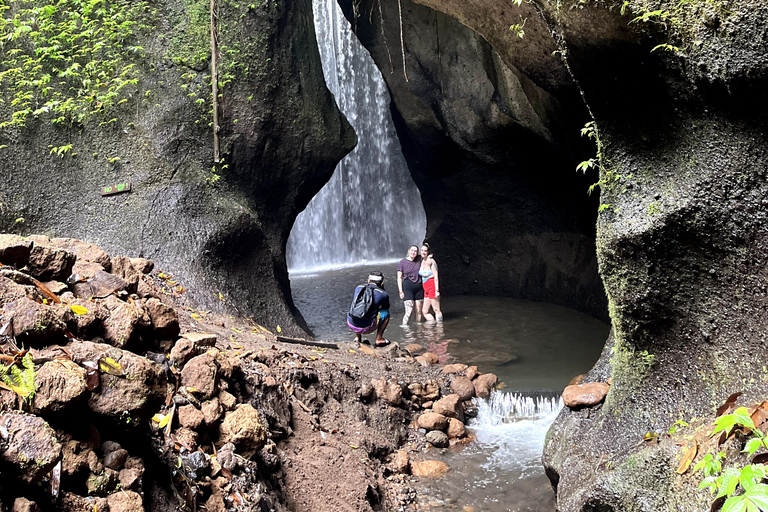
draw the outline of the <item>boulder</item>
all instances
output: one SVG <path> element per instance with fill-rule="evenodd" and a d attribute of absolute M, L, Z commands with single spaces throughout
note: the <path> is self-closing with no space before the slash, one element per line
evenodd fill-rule
<path fill-rule="evenodd" d="M 127 284 L 126 290 L 130 293 L 136 293 L 138 288 L 138 284 L 143 274 L 134 268 L 129 258 L 122 256 L 115 256 L 111 261 L 111 268 L 110 272 L 114 275 L 124 280 Z"/>
<path fill-rule="evenodd" d="M 105 298 L 111 295 L 128 289 L 128 284 L 122 279 L 103 270 L 97 270 L 93 277 L 83 282 L 76 282 L 72 288 L 75 296 L 82 299 L 101 298 Z"/>
<path fill-rule="evenodd" d="M 415 401 L 420 402 L 432 401 L 438 399 L 440 395 L 440 388 L 438 382 L 431 380 L 424 383 L 411 383 L 408 387 L 408 389 Z"/>
<path fill-rule="evenodd" d="M 188 448 L 189 452 L 193 452 L 197 450 L 198 444 L 198 440 L 199 436 L 197 432 L 188 428 L 182 427 L 174 430 L 173 434 L 181 446 Z"/>
<path fill-rule="evenodd" d="M 461 438 L 466 435 L 466 431 L 464 423 L 454 418 L 448 418 L 448 426 L 446 432 L 449 438 L 453 439 L 457 438 Z"/>
<path fill-rule="evenodd" d="M 150 298 L 145 302 L 145 307 L 149 315 L 154 332 L 155 338 L 175 338 L 179 333 L 179 320 L 176 311 L 171 307 L 165 304 L 156 298 Z"/>
<path fill-rule="evenodd" d="M 35 413 L 42 414 L 59 412 L 66 409 L 82 397 L 87 390 L 86 381 L 86 371 L 80 365 L 68 360 L 57 360 L 46 362 L 35 374 L 36 393 L 34 396 L 32 406 Z"/>
<path fill-rule="evenodd" d="M 443 432 L 438 430 L 431 430 L 426 435 L 426 439 L 429 443 L 438 448 L 444 448 L 449 446 L 449 439 L 447 435 Z"/>
<path fill-rule="evenodd" d="M 586 374 L 581 374 L 576 376 L 572 379 L 571 380 L 568 385 L 576 385 L 581 384 L 586 376 Z"/>
<path fill-rule="evenodd" d="M 179 424 L 183 427 L 195 430 L 203 423 L 204 417 L 202 412 L 193 405 L 186 405 L 178 408 L 178 418 Z"/>
<path fill-rule="evenodd" d="M 78 239 L 68 238 L 54 238 L 50 240 L 50 244 L 54 246 L 68 251 L 76 256 L 78 262 L 87 261 L 96 263 L 108 271 L 111 266 L 110 257 L 103 249 L 98 246 Z"/>
<path fill-rule="evenodd" d="M 450 364 L 445 366 L 444 366 L 442 370 L 442 374 L 447 375 L 455 374 L 463 372 L 469 367 L 464 364 Z"/>
<path fill-rule="evenodd" d="M 0 424 L 4 427 L 3 436 L 7 435 L 5 450 L 0 455 L 0 466 L 5 477 L 11 477 L 27 484 L 35 482 L 52 470 L 62 457 L 62 446 L 58 441 L 55 432 L 43 419 L 37 416 L 16 412 L 5 412 L 0 415 Z"/>
<path fill-rule="evenodd" d="M 0 307 L 6 304 L 26 297 L 28 288 L 17 283 L 8 277 L 0 275 Z"/>
<path fill-rule="evenodd" d="M 99 378 L 100 386 L 92 392 L 88 402 L 89 406 L 94 412 L 112 418 L 130 426 L 134 426 L 145 420 L 149 419 L 166 397 L 166 378 L 162 367 L 141 356 L 104 344 L 83 341 L 70 343 L 66 348 L 80 361 L 98 362 L 102 358 L 111 360 L 119 366 L 119 371 L 112 370 L 116 375 L 101 371 Z M 125 375 L 119 375 L 121 371 Z"/>
<path fill-rule="evenodd" d="M 154 268 L 154 261 L 144 258 L 129 258 L 131 265 L 138 271 L 144 274 L 150 274 Z"/>
<path fill-rule="evenodd" d="M 117 448 L 104 454 L 103 464 L 106 467 L 116 471 L 120 471 L 123 467 L 129 455 L 126 449 L 121 448 Z"/>
<path fill-rule="evenodd" d="M 477 366 L 469 366 L 465 371 L 465 376 L 471 380 L 474 380 L 477 376 L 479 374 Z"/>
<path fill-rule="evenodd" d="M 410 472 L 410 462 L 407 450 L 403 448 L 396 451 L 392 456 L 390 461 L 389 466 L 393 472 L 406 474 Z"/>
<path fill-rule="evenodd" d="M 105 496 L 116 489 L 119 479 L 119 473 L 112 469 L 104 467 L 101 471 L 91 473 L 86 481 L 86 490 L 89 495 L 96 495 Z"/>
<path fill-rule="evenodd" d="M 455 393 L 446 396 L 435 402 L 432 407 L 433 412 L 437 413 L 449 418 L 455 418 L 463 421 L 463 410 L 461 405 L 462 399 Z"/>
<path fill-rule="evenodd" d="M 68 284 L 58 281 L 48 281 L 41 284 L 43 284 L 51 292 L 56 295 L 60 295 L 68 291 Z"/>
<path fill-rule="evenodd" d="M 431 352 L 425 352 L 419 357 L 423 357 L 430 365 L 438 364 L 439 360 L 439 356 Z"/>
<path fill-rule="evenodd" d="M 488 398 L 492 389 L 493 389 L 496 384 L 498 379 L 496 375 L 491 373 L 483 374 L 477 377 L 473 380 L 473 384 L 475 389 L 475 395 L 480 398 Z"/>
<path fill-rule="evenodd" d="M 222 407 L 225 411 L 229 411 L 234 409 L 237 403 L 237 400 L 235 396 L 231 394 L 226 391 L 220 391 L 218 398 L 220 403 Z"/>
<path fill-rule="evenodd" d="M 21 268 L 26 265 L 32 248 L 32 242 L 16 235 L 10 234 L 0 234 L 0 263 L 7 266 L 9 265 L 17 268 Z"/>
<path fill-rule="evenodd" d="M 138 341 L 140 329 L 146 329 L 150 324 L 150 318 L 146 311 L 137 304 L 123 301 L 113 295 L 100 302 L 107 311 L 107 317 L 103 325 L 103 335 L 105 340 L 116 347 L 121 348 L 130 346 Z"/>
<path fill-rule="evenodd" d="M 212 398 L 212 399 L 202 403 L 201 408 L 201 412 L 203 416 L 203 419 L 206 425 L 211 426 L 215 425 L 219 420 L 223 414 L 223 410 L 218 398 Z"/>
<path fill-rule="evenodd" d="M 118 477 L 121 488 L 127 490 L 140 491 L 142 488 L 142 472 L 137 469 L 132 468 L 130 469 L 126 468 L 121 470 L 120 471 Z"/>
<path fill-rule="evenodd" d="M 96 276 L 98 272 L 105 272 L 105 268 L 101 264 L 91 261 L 86 261 L 78 259 L 72 269 L 72 273 L 69 282 L 72 283 L 81 283 L 92 279 Z"/>
<path fill-rule="evenodd" d="M 418 427 L 423 428 L 429 431 L 434 430 L 438 430 L 442 431 L 446 429 L 448 425 L 448 419 L 441 414 L 434 412 L 428 412 L 419 416 L 417 423 Z"/>
<path fill-rule="evenodd" d="M 57 504 L 58 512 L 88 512 L 109 510 L 106 498 L 98 497 L 83 497 L 66 491 L 61 493 L 61 497 Z"/>
<path fill-rule="evenodd" d="M 258 452 L 266 444 L 267 436 L 266 426 L 258 412 L 251 406 L 247 404 L 239 404 L 235 410 L 227 413 L 220 425 L 218 443 L 222 445 L 228 443 L 232 443 L 240 454 L 249 459 Z"/>
<path fill-rule="evenodd" d="M 572 408 L 593 406 L 603 401 L 610 388 L 609 384 L 602 382 L 596 382 L 584 384 L 570 385 L 565 388 L 562 394 L 563 401 L 566 406 Z"/>
<path fill-rule="evenodd" d="M 196 346 L 193 342 L 185 338 L 181 338 L 176 343 L 171 350 L 169 357 L 169 360 L 178 368 L 183 368 L 190 359 L 200 354 L 200 347 Z"/>
<path fill-rule="evenodd" d="M 407 345 L 403 348 L 411 354 L 421 353 L 426 349 L 421 345 L 413 343 Z"/>
<path fill-rule="evenodd" d="M 181 384 L 187 388 L 192 388 L 191 392 L 202 400 L 207 400 L 214 396 L 217 390 L 217 386 L 218 366 L 213 355 L 207 353 L 193 357 L 183 368 L 181 374 Z"/>
<path fill-rule="evenodd" d="M 40 512 L 39 506 L 34 502 L 22 497 L 17 497 L 14 501 L 12 512 Z"/>
<path fill-rule="evenodd" d="M 72 319 L 72 313 L 69 307 L 59 305 L 44 305 L 25 297 L 9 303 L 4 306 L 5 318 L 13 318 L 13 333 L 19 344 L 38 346 L 46 343 L 51 337 L 63 335 L 67 331 L 66 319 Z"/>
<path fill-rule="evenodd" d="M 450 471 L 450 466 L 444 462 L 435 460 L 424 460 L 426 461 L 411 462 L 411 472 L 414 476 L 432 478 L 438 478 Z"/>
<path fill-rule="evenodd" d="M 138 493 L 131 491 L 126 491 L 122 490 L 112 494 L 107 497 L 107 500 L 110 512 L 144 512 L 143 502 L 141 497 Z"/>
<path fill-rule="evenodd" d="M 82 314 L 74 314 L 71 321 L 68 324 L 69 328 L 81 339 L 90 339 L 97 335 L 101 330 L 104 321 L 109 315 L 108 310 L 102 305 L 101 301 L 90 301 L 73 297 L 68 299 L 69 305 L 76 305 L 85 308 L 86 313 Z"/>
<path fill-rule="evenodd" d="M 70 440 L 63 444 L 62 453 L 62 479 L 66 482 L 67 477 L 72 479 L 78 475 L 83 475 L 87 473 L 89 468 L 89 458 L 93 450 L 86 444 L 76 440 Z"/>
<path fill-rule="evenodd" d="M 397 382 L 389 381 L 382 379 L 372 379 L 371 383 L 378 398 L 393 406 L 398 406 L 402 401 L 402 387 Z"/>
<path fill-rule="evenodd" d="M 456 376 L 451 382 L 450 387 L 451 391 L 459 396 L 461 401 L 469 400 L 475 396 L 475 389 L 473 383 L 469 378 L 462 376 Z"/>
<path fill-rule="evenodd" d="M 32 247 L 29 256 L 26 267 L 31 275 L 41 281 L 47 281 L 52 280 L 65 281 L 71 275 L 73 267 L 76 261 L 76 255 L 66 250 L 49 245 L 40 245 L 36 243 Z"/>
<path fill-rule="evenodd" d="M 181 337 L 186 339 L 192 342 L 197 346 L 202 347 L 214 347 L 216 343 L 217 339 L 216 335 L 210 333 L 190 332 L 181 334 Z"/>

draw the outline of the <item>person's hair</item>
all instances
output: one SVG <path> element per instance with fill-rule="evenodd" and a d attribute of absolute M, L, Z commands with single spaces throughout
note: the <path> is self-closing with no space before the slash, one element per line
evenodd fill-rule
<path fill-rule="evenodd" d="M 422 248 L 426 247 L 428 255 L 428 257 L 433 257 L 433 253 L 430 252 L 430 245 L 426 241 L 422 243 Z"/>
<path fill-rule="evenodd" d="M 378 271 L 371 271 L 368 277 L 368 281 L 382 288 L 383 288 L 384 277 L 382 273 Z"/>

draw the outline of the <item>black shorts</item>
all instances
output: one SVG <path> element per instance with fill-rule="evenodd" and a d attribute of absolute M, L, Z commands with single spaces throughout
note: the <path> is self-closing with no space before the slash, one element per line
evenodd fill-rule
<path fill-rule="evenodd" d="M 424 291 L 422 285 L 421 280 L 416 283 L 404 277 L 403 282 L 403 288 L 404 296 L 403 300 L 424 300 Z"/>

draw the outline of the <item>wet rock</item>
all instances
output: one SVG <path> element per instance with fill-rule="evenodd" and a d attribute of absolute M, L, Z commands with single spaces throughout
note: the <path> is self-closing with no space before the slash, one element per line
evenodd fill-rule
<path fill-rule="evenodd" d="M 86 383 L 86 372 L 80 365 L 68 360 L 47 361 L 35 374 L 35 381 L 37 390 L 33 400 L 33 409 L 35 413 L 43 414 L 62 411 L 82 397 L 87 390 Z"/>
<path fill-rule="evenodd" d="M 177 313 L 174 309 L 155 298 L 151 298 L 146 301 L 145 307 L 149 315 L 154 331 L 155 338 L 175 338 L 179 333 L 179 321 Z"/>
<path fill-rule="evenodd" d="M 181 384 L 186 387 L 194 389 L 193 394 L 202 400 L 206 400 L 215 395 L 218 370 L 215 357 L 207 353 L 192 358 L 184 367 L 181 373 Z"/>
<path fill-rule="evenodd" d="M 215 346 L 217 339 L 215 334 L 206 333 L 190 332 L 181 334 L 181 337 L 186 339 L 192 342 L 197 346 L 202 347 L 211 347 Z"/>
<path fill-rule="evenodd" d="M 444 448 L 449 446 L 449 439 L 447 435 L 443 432 L 438 430 L 432 430 L 426 434 L 426 439 L 429 443 L 438 448 Z"/>
<path fill-rule="evenodd" d="M 0 234 L 0 263 L 7 266 L 10 265 L 17 268 L 21 268 L 26 265 L 32 248 L 32 242 L 16 235 L 10 234 Z"/>
<path fill-rule="evenodd" d="M 235 396 L 231 394 L 226 391 L 220 391 L 219 396 L 218 394 L 219 401 L 221 405 L 225 411 L 229 411 L 234 409 L 237 403 L 237 400 Z"/>
<path fill-rule="evenodd" d="M 141 496 L 137 493 L 132 491 L 119 491 L 108 496 L 107 501 L 110 512 L 144 512 L 144 509 Z"/>
<path fill-rule="evenodd" d="M 129 455 L 126 449 L 119 448 L 104 454 L 103 463 L 105 467 L 118 471 L 122 469 Z"/>
<path fill-rule="evenodd" d="M 438 364 L 439 361 L 439 357 L 435 354 L 431 352 L 426 352 L 420 356 L 427 360 L 430 365 Z"/>
<path fill-rule="evenodd" d="M 464 364 L 451 364 L 444 366 L 442 370 L 442 374 L 447 375 L 455 374 L 460 373 L 466 370 L 468 366 Z"/>
<path fill-rule="evenodd" d="M 596 382 L 586 384 L 570 385 L 566 387 L 562 394 L 562 397 L 565 405 L 571 408 L 588 406 L 592 406 L 599 403 L 604 399 L 610 388 L 608 383 Z"/>
<path fill-rule="evenodd" d="M 40 512 L 39 506 L 34 502 L 22 497 L 17 497 L 14 501 L 12 512 Z"/>
<path fill-rule="evenodd" d="M 459 420 L 463 420 L 463 410 L 460 397 L 455 393 L 446 396 L 435 402 L 432 407 L 433 412 L 437 413 L 449 418 L 455 418 Z"/>
<path fill-rule="evenodd" d="M 136 293 L 138 288 L 138 284 L 143 273 L 135 269 L 131 263 L 130 259 L 124 256 L 115 256 L 111 261 L 111 268 L 110 273 L 124 280 L 127 284 L 126 290 L 129 293 Z"/>
<path fill-rule="evenodd" d="M 451 391 L 459 396 L 460 400 L 463 401 L 469 400 L 475 396 L 475 389 L 473 383 L 469 378 L 462 376 L 456 376 L 451 382 L 450 387 Z"/>
<path fill-rule="evenodd" d="M 96 263 L 102 266 L 105 270 L 109 270 L 111 265 L 109 255 L 101 248 L 96 245 L 81 240 L 70 238 L 55 238 L 50 240 L 50 244 L 61 249 L 63 249 L 75 255 L 78 261 L 87 261 Z"/>
<path fill-rule="evenodd" d="M 466 435 L 466 431 L 464 423 L 454 418 L 448 418 L 448 426 L 446 432 L 449 438 L 453 439 L 456 438 L 461 438 Z"/>
<path fill-rule="evenodd" d="M 438 430 L 442 431 L 446 429 L 448 425 L 448 418 L 447 418 L 441 414 L 434 412 L 428 412 L 419 416 L 417 420 L 417 425 L 421 428 L 423 428 L 429 431 L 434 430 Z"/>
<path fill-rule="evenodd" d="M 105 340 L 111 344 L 119 348 L 123 348 L 131 345 L 137 343 L 139 335 L 139 330 L 147 328 L 150 324 L 150 319 L 146 312 L 136 303 L 129 303 L 121 300 L 114 296 L 111 296 L 100 302 L 107 311 L 107 317 L 104 322 L 103 327 L 103 335 Z"/>
<path fill-rule="evenodd" d="M 95 412 L 112 418 L 131 426 L 148 419 L 164 401 L 166 393 L 166 378 L 162 367 L 141 356 L 108 345 L 90 342 L 73 342 L 66 347 L 78 360 L 95 362 L 102 358 L 109 358 L 118 363 L 125 375 L 121 376 L 102 372 L 99 377 L 100 386 L 92 392 L 88 402 L 90 408 Z"/>
<path fill-rule="evenodd" d="M 82 299 L 101 298 L 105 298 L 116 293 L 127 290 L 128 284 L 120 278 L 103 270 L 98 270 L 92 278 L 84 282 L 77 282 L 73 285 L 72 289 L 75 296 Z"/>
<path fill-rule="evenodd" d="M 179 424 L 183 427 L 195 430 L 200 427 L 203 421 L 203 413 L 193 405 L 186 405 L 178 408 L 178 418 Z"/>
<path fill-rule="evenodd" d="M 207 426 L 212 426 L 217 423 L 223 414 L 223 410 L 219 401 L 216 397 L 201 404 L 201 412 L 203 416 L 203 420 Z"/>
<path fill-rule="evenodd" d="M 570 386 L 573 385 L 577 385 L 581 384 L 586 376 L 586 374 L 581 374 L 571 379 L 571 380 L 568 385 Z"/>
<path fill-rule="evenodd" d="M 491 373 L 487 373 L 479 376 L 473 380 L 473 384 L 475 389 L 475 395 L 480 398 L 488 398 L 492 389 L 496 384 L 498 379 L 496 375 Z"/>
<path fill-rule="evenodd" d="M 188 428 L 183 427 L 176 429 L 173 433 L 177 441 L 191 452 L 197 451 L 198 444 L 198 440 L 199 436 L 197 432 Z"/>
<path fill-rule="evenodd" d="M 182 455 L 182 462 L 185 473 L 190 480 L 196 480 L 204 475 L 210 466 L 209 457 L 204 453 L 200 451 L 195 451 L 193 452 Z"/>
<path fill-rule="evenodd" d="M 266 427 L 259 413 L 251 406 L 247 404 L 239 404 L 235 410 L 227 413 L 219 427 L 219 437 L 218 442 L 221 444 L 232 443 L 240 454 L 247 458 L 251 457 L 260 450 L 266 443 L 267 434 Z"/>
<path fill-rule="evenodd" d="M 29 255 L 26 267 L 31 275 L 41 281 L 48 281 L 53 280 L 64 281 L 71 275 L 73 267 L 76 261 L 76 255 L 66 250 L 55 247 L 51 245 L 40 245 L 36 243 L 32 247 Z"/>
<path fill-rule="evenodd" d="M 142 273 L 147 274 L 151 273 L 154 268 L 154 261 L 144 258 L 128 258 L 131 264 L 137 271 Z"/>
<path fill-rule="evenodd" d="M 63 492 L 59 501 L 57 504 L 58 508 L 58 512 L 91 512 L 95 510 L 100 511 L 109 510 L 106 498 L 96 497 L 83 497 L 67 491 Z"/>
<path fill-rule="evenodd" d="M 426 349 L 421 345 L 412 343 L 405 346 L 404 349 L 410 353 L 415 354 L 423 352 Z"/>
<path fill-rule="evenodd" d="M 410 461 L 407 450 L 403 448 L 396 451 L 392 456 L 389 465 L 390 468 L 393 472 L 407 474 L 410 472 Z"/>
<path fill-rule="evenodd" d="M 479 372 L 477 366 L 471 366 L 466 369 L 465 373 L 466 377 L 470 379 L 470 380 L 474 380 L 477 376 Z"/>
<path fill-rule="evenodd" d="M 67 329 L 66 322 L 61 318 L 71 318 L 71 309 L 58 305 L 45 305 L 26 298 L 22 298 L 5 305 L 5 318 L 13 318 L 13 334 L 21 344 L 37 346 L 43 344 L 52 337 L 63 335 Z"/>
<path fill-rule="evenodd" d="M 97 473 L 91 473 L 91 474 L 86 481 L 86 489 L 89 495 L 99 495 L 104 496 L 108 494 L 116 488 L 118 481 L 118 473 L 114 470 L 105 467 L 103 470 Z"/>
<path fill-rule="evenodd" d="M 0 456 L 0 464 L 3 468 L 3 476 L 12 476 L 25 483 L 33 483 L 51 470 L 62 458 L 62 446 L 57 440 L 56 435 L 52 428 L 40 417 L 16 412 L 5 412 L 0 417 L 0 424 L 7 429 L 7 446 Z"/>
<path fill-rule="evenodd" d="M 396 382 L 389 381 L 382 379 L 372 379 L 371 384 L 373 387 L 378 398 L 393 406 L 398 406 L 402 401 L 402 387 Z"/>
<path fill-rule="evenodd" d="M 438 478 L 450 471 L 450 467 L 445 462 L 434 460 L 425 460 L 427 461 L 411 462 L 411 472 L 414 476 L 432 478 Z"/>

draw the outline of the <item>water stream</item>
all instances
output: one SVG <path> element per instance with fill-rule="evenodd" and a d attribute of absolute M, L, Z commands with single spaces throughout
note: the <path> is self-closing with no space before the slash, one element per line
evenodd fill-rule
<path fill-rule="evenodd" d="M 367 51 L 358 41 L 335 0 L 314 0 L 313 5 L 317 38 L 327 85 L 335 97 L 338 105 L 356 131 L 358 138 L 357 147 L 339 163 L 332 178 L 296 220 L 287 244 L 287 261 L 289 269 L 293 271 L 372 261 L 404 254 L 410 244 L 420 244 L 425 235 L 426 219 L 419 193 L 411 178 L 396 135 L 389 108 L 390 100 L 383 78 Z"/>

